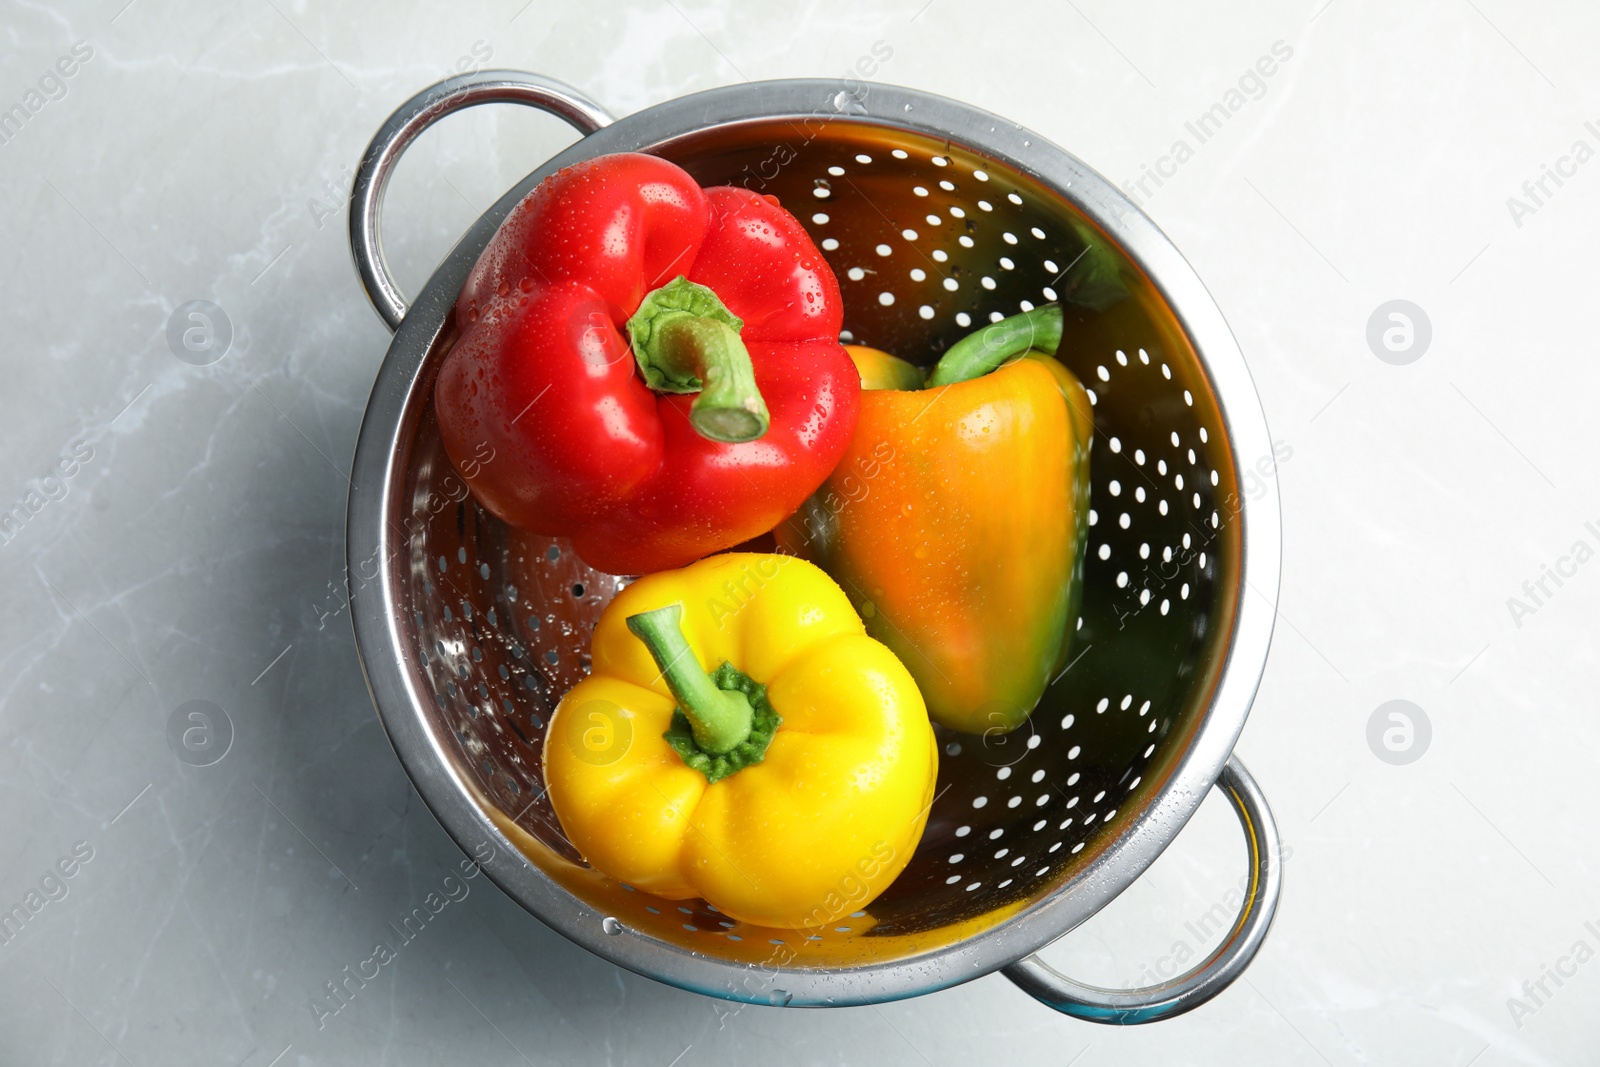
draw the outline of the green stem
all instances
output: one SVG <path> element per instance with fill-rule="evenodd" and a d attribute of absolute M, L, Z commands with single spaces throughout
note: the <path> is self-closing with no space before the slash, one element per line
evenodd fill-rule
<path fill-rule="evenodd" d="M 761 438 L 770 425 L 768 410 L 755 382 L 750 356 L 739 334 L 744 322 L 731 313 L 711 289 L 679 277 L 649 294 L 627 324 L 638 364 L 647 386 L 659 392 L 700 393 L 690 408 L 690 421 L 698 433 L 714 442 L 735 443 Z"/>
<path fill-rule="evenodd" d="M 717 442 L 734 443 L 760 438 L 769 427 L 768 411 L 755 382 L 750 358 L 738 334 L 721 321 L 679 313 L 656 326 L 656 361 L 663 369 L 699 379 L 703 387 L 690 409 L 690 421 L 702 436 Z"/>
<path fill-rule="evenodd" d="M 1059 304 L 1051 303 L 992 324 L 963 338 L 946 351 L 928 379 L 927 389 L 979 378 L 1012 359 L 1034 349 L 1050 354 L 1055 353 L 1060 344 L 1063 332 L 1063 313 Z"/>
<path fill-rule="evenodd" d="M 682 606 L 676 603 L 626 618 L 627 626 L 646 646 L 679 703 L 679 709 L 690 722 L 695 743 L 706 753 L 718 755 L 730 752 L 751 735 L 753 716 L 752 702 L 742 692 L 720 689 L 701 665 L 681 630 Z"/>

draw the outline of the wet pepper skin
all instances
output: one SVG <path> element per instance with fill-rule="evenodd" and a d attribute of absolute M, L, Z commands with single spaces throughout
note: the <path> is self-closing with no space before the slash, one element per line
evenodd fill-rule
<path fill-rule="evenodd" d="M 1058 361 L 1037 351 L 972 380 L 924 390 L 906 376 L 912 368 L 881 352 L 852 348 L 867 384 L 855 439 L 835 472 L 797 514 L 773 530 L 780 549 L 813 560 L 841 583 L 872 634 L 895 652 L 915 677 L 936 723 L 974 734 L 1003 734 L 1023 723 L 1065 660 L 1076 617 L 1088 502 L 1087 462 L 1093 423 L 1089 400 L 1075 377 Z"/>
<path fill-rule="evenodd" d="M 585 562 L 611 574 L 637 574 L 675 567 L 761 534 L 794 509 L 835 466 L 855 427 L 859 393 L 858 373 L 838 342 L 843 308 L 835 276 L 798 222 L 771 198 L 733 187 L 703 189 L 678 166 L 650 155 L 620 154 L 591 159 L 552 175 L 515 207 L 472 271 L 455 308 L 458 337 L 438 374 L 434 400 L 445 449 L 458 466 L 488 446 L 496 457 L 471 480 L 477 500 L 502 520 L 537 533 L 568 537 Z M 680 275 L 710 288 L 744 324 L 741 335 L 772 420 L 764 436 L 740 444 L 719 443 L 698 435 L 686 415 L 693 395 L 654 392 L 644 384 L 623 329 L 645 296 Z"/>
<path fill-rule="evenodd" d="M 908 863 L 925 826 L 937 771 L 937 747 L 921 696 L 908 671 L 883 644 L 868 636 L 845 595 L 827 575 L 806 561 L 772 554 L 732 553 L 713 556 L 679 571 L 651 574 L 626 587 L 604 611 L 592 639 L 593 673 L 567 693 L 551 719 L 542 753 L 551 803 L 569 839 L 593 866 L 628 885 L 671 899 L 703 898 L 731 918 L 767 926 L 802 927 L 832 922 L 878 896 Z M 676 703 L 660 669 L 625 619 L 675 602 L 682 605 L 682 634 L 708 673 L 727 661 L 764 686 L 772 707 L 782 719 L 763 758 L 712 783 L 664 741 Z"/>

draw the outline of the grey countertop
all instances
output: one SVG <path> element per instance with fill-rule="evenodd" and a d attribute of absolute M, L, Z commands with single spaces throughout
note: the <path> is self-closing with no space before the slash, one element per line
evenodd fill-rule
<path fill-rule="evenodd" d="M 1600 615 L 1600 426 L 1591 329 L 1600 184 L 1599 8 L 1569 2 L 1525 9 L 1499 0 L 1134 3 L 891 4 L 469 3 L 420 7 L 293 0 L 107 0 L 0 6 L 0 276 L 7 294 L 0 412 L 0 909 L 28 916 L 0 934 L 0 1064 L 136 1065 L 916 1063 L 1561 1065 L 1594 1061 L 1600 976 L 1596 617 Z M 344 202 L 353 164 L 384 116 L 423 85 L 474 66 L 524 67 L 571 82 L 618 113 L 741 78 L 845 75 L 863 54 L 889 51 L 874 77 L 962 99 L 1036 129 L 1128 188 L 1192 261 L 1238 334 L 1277 441 L 1286 551 L 1277 637 L 1240 751 L 1272 800 L 1288 850 L 1285 898 L 1265 949 L 1242 981 L 1191 1016 L 1119 1031 L 1061 1019 L 995 976 L 909 1002 L 817 1012 L 726 1005 L 631 975 L 569 944 L 479 879 L 334 1016 L 311 1005 L 462 858 L 414 793 L 377 722 L 361 677 L 342 592 L 346 476 L 363 407 L 388 336 L 358 288 L 346 248 Z M 427 133 L 399 170 L 387 210 L 390 257 L 411 292 L 473 217 L 574 135 L 553 118 L 485 107 Z M 1243 873 L 1243 849 L 1227 805 L 1214 797 L 1143 880 L 1046 956 L 1084 980 L 1131 985 L 1206 947 L 1202 921 Z M 1201 137 L 1192 124 L 1220 103 L 1230 117 Z M 1278 47 L 1273 75 L 1249 73 Z"/>

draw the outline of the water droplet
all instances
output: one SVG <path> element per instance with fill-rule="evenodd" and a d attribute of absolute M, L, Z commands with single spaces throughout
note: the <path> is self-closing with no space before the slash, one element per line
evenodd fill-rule
<path fill-rule="evenodd" d="M 615 936 L 621 934 L 624 928 L 622 923 L 615 917 L 607 916 L 602 921 L 602 928 L 606 934 Z"/>
<path fill-rule="evenodd" d="M 768 993 L 768 1001 L 772 1006 L 785 1007 L 789 1005 L 792 999 L 792 994 L 785 990 L 775 988 Z"/>

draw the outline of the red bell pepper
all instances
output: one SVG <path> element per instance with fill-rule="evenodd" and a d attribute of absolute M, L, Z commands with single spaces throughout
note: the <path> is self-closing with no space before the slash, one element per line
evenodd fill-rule
<path fill-rule="evenodd" d="M 458 337 L 443 363 L 433 396 L 445 448 L 458 468 L 487 444 L 495 457 L 470 480 L 478 500 L 501 520 L 539 533 L 567 537 L 587 564 L 611 574 L 637 574 L 678 567 L 761 534 L 793 512 L 833 469 L 854 435 L 860 378 L 838 339 L 843 311 L 837 281 L 801 225 L 772 198 L 734 187 L 701 188 L 684 170 L 656 156 L 618 153 L 581 162 L 546 179 L 513 210 L 477 262 L 455 306 Z"/>

